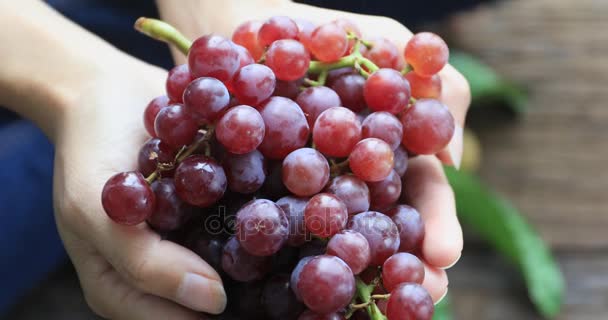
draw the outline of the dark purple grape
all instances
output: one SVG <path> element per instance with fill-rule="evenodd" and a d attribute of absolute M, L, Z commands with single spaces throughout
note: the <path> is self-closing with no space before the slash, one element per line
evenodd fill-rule
<path fill-rule="evenodd" d="M 166 107 L 171 103 L 168 97 L 163 95 L 155 98 L 148 104 L 144 112 L 143 120 L 145 128 L 148 133 L 151 137 L 156 137 L 156 134 L 154 126 L 156 117 L 160 111 L 162 109 Z"/>
<path fill-rule="evenodd" d="M 399 205 L 386 212 L 388 216 L 390 216 L 395 223 L 399 231 L 400 237 L 400 244 L 399 251 L 406 252 L 412 252 L 419 248 L 424 238 L 425 232 L 425 227 L 423 219 L 415 208 L 407 205 Z"/>
<path fill-rule="evenodd" d="M 274 159 L 281 159 L 287 156 L 291 152 L 304 146 L 308 140 L 309 134 L 309 126 L 303 113 L 297 104 L 293 101 L 287 98 L 279 97 L 272 97 L 259 109 L 266 127 L 265 137 L 259 149 L 267 158 Z"/>
<path fill-rule="evenodd" d="M 221 239 L 217 238 L 212 238 L 203 234 L 199 234 L 196 238 L 190 240 L 187 247 L 199 256 L 216 270 L 220 270 L 222 258 L 224 243 Z"/>
<path fill-rule="evenodd" d="M 264 286 L 262 297 L 263 305 L 270 319 L 277 320 L 294 319 L 303 311 L 304 307 L 302 303 L 297 299 L 290 286 L 290 276 L 286 274 L 278 274 L 267 280 Z"/>
<path fill-rule="evenodd" d="M 156 200 L 156 204 L 155 209 L 151 216 L 147 219 L 148 224 L 158 231 L 163 232 L 173 231 L 180 227 L 187 219 L 191 211 L 189 206 L 180 199 L 177 194 L 174 186 L 173 179 L 169 178 L 163 178 L 152 183 L 151 187 L 155 194 Z"/>
<path fill-rule="evenodd" d="M 208 124 L 212 123 L 228 108 L 230 101 L 230 96 L 228 90 L 224 84 L 215 78 L 201 77 L 191 82 L 184 91 L 183 100 L 186 107 L 198 124 Z"/>
<path fill-rule="evenodd" d="M 365 237 L 361 234 L 355 231 L 349 230 L 344 230 L 339 233 L 334 235 L 327 244 L 327 254 L 339 257 L 349 266 L 354 274 L 358 274 L 368 267 L 371 259 L 371 254 L 369 245 Z"/>
<path fill-rule="evenodd" d="M 201 155 L 195 155 L 187 158 L 177 167 L 174 178 L 176 190 L 181 199 L 192 205 L 202 207 L 207 207 L 215 203 L 223 196 L 227 186 L 227 181 L 225 173 L 223 169 L 216 161 L 209 157 Z"/>
<path fill-rule="evenodd" d="M 401 146 L 400 146 L 394 150 L 394 169 L 400 177 L 403 177 L 406 171 L 407 171 L 408 163 L 408 155 L 406 150 Z"/>
<path fill-rule="evenodd" d="M 115 174 L 109 179 L 104 186 L 102 193 L 102 204 L 105 211 L 110 218 L 117 223 L 124 225 L 136 225 L 146 220 L 154 211 L 156 203 L 155 194 L 144 178 L 141 173 L 132 171 Z"/>
<path fill-rule="evenodd" d="M 255 150 L 249 153 L 240 155 L 227 153 L 223 158 L 222 162 L 228 179 L 228 185 L 230 189 L 235 192 L 246 194 L 252 193 L 258 190 L 264 183 L 267 173 L 267 171 L 264 157 L 259 151 Z"/>
<path fill-rule="evenodd" d="M 304 210 L 309 198 L 303 198 L 292 196 L 287 196 L 279 199 L 276 203 L 284 211 L 288 218 L 290 229 L 287 244 L 291 246 L 301 246 L 306 240 L 308 235 L 304 221 Z"/>
<path fill-rule="evenodd" d="M 330 237 L 342 230 L 343 230 L 347 223 L 348 217 L 347 209 L 344 203 L 334 195 L 329 193 L 319 193 L 312 197 L 308 202 L 304 211 L 304 217 L 307 230 L 318 237 L 325 238 Z"/>
<path fill-rule="evenodd" d="M 222 269 L 233 279 L 237 281 L 246 282 L 261 279 L 270 271 L 271 263 L 270 257 L 264 257 L 251 255 L 244 249 L 236 238 L 232 236 L 224 246 L 222 258 Z"/>
<path fill-rule="evenodd" d="M 299 248 L 290 246 L 285 246 L 280 250 L 276 254 L 272 256 L 272 272 L 275 273 L 282 272 L 286 272 L 290 273 L 294 268 L 299 261 Z"/>
<path fill-rule="evenodd" d="M 265 311 L 262 298 L 264 287 L 264 281 L 256 281 L 254 282 L 242 283 L 232 290 L 234 294 L 233 301 L 236 306 L 236 310 L 238 311 L 239 317 L 234 318 L 234 320 L 240 319 L 263 320 L 268 319 L 268 315 Z"/>
<path fill-rule="evenodd" d="M 328 314 L 319 314 L 312 312 L 314 311 L 307 310 L 298 317 L 297 320 L 345 320 L 344 316 L 336 312 Z"/>
<path fill-rule="evenodd" d="M 355 112 L 359 112 L 366 108 L 366 104 L 363 93 L 363 89 L 366 81 L 364 77 L 358 74 L 348 73 L 337 78 L 331 85 L 331 87 L 339 96 L 343 106 L 348 108 Z"/>
<path fill-rule="evenodd" d="M 362 138 L 369 138 L 371 137 L 380 139 L 388 143 L 393 150 L 400 146 L 403 135 L 403 128 L 401 122 L 393 115 L 384 111 L 372 113 L 366 117 L 362 124 Z"/>
<path fill-rule="evenodd" d="M 421 260 L 412 254 L 408 253 L 399 252 L 388 258 L 384 263 L 382 269 L 382 279 L 384 287 L 387 291 L 392 292 L 400 283 L 415 283 L 422 284 L 425 276 L 425 271 L 424 266 Z"/>
<path fill-rule="evenodd" d="M 166 91 L 169 98 L 174 102 L 183 103 L 183 93 L 185 89 L 188 85 L 193 79 L 191 75 L 187 64 L 183 64 L 175 67 L 170 70 L 167 77 L 166 84 Z"/>
<path fill-rule="evenodd" d="M 325 191 L 334 194 L 346 205 L 349 214 L 353 214 L 363 212 L 369 210 L 370 204 L 370 193 L 368 187 L 365 182 L 353 175 L 343 175 L 333 178 Z"/>
<path fill-rule="evenodd" d="M 289 191 L 283 183 L 282 178 L 282 161 L 271 161 L 267 161 L 268 174 L 262 187 L 261 192 L 265 197 L 273 200 L 288 195 Z"/>
<path fill-rule="evenodd" d="M 154 127 L 155 127 L 156 136 L 165 143 L 173 147 L 179 147 L 190 144 L 196 136 L 198 130 L 198 126 L 186 110 L 183 105 L 175 104 L 164 108 L 157 114 Z"/>
<path fill-rule="evenodd" d="M 148 176 L 156 170 L 159 163 L 171 163 L 174 161 L 176 154 L 175 148 L 163 143 L 159 138 L 151 138 L 140 149 L 138 156 L 138 169 L 144 176 Z"/>
<path fill-rule="evenodd" d="M 400 196 L 401 195 L 402 185 L 401 177 L 397 173 L 395 170 L 391 170 L 390 174 L 383 180 L 378 182 L 367 182 L 370 191 L 371 207 L 375 210 L 381 210 L 387 208 L 396 203 Z"/>
<path fill-rule="evenodd" d="M 359 232 L 366 238 L 370 246 L 371 252 L 371 259 L 370 264 L 373 266 L 379 266 L 399 249 L 400 240 L 399 235 L 399 230 L 393 221 L 387 216 L 381 213 L 373 211 L 367 211 L 353 216 L 348 225 L 349 229 Z"/>
<path fill-rule="evenodd" d="M 287 240 L 289 232 L 289 222 L 286 215 L 280 207 L 272 201 L 264 199 L 258 199 L 248 203 L 239 210 L 237 214 L 236 229 L 239 241 L 244 249 L 252 255 L 261 256 L 268 256 L 278 252 Z"/>
<path fill-rule="evenodd" d="M 393 290 L 388 301 L 386 313 L 388 320 L 414 319 L 419 320 L 431 320 L 434 312 L 434 305 L 432 299 L 429 294 L 421 285 L 413 283 L 403 283 Z"/>
<path fill-rule="evenodd" d="M 303 78 L 292 81 L 287 81 L 277 80 L 276 83 L 275 90 L 272 95 L 275 96 L 279 96 L 288 98 L 294 100 L 296 99 L 300 92 L 300 88 L 303 83 Z"/>

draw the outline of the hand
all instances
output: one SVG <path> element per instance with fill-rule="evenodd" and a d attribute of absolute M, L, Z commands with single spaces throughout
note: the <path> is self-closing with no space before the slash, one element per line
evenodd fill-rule
<path fill-rule="evenodd" d="M 445 164 L 459 166 L 462 153 L 462 131 L 466 114 L 470 101 L 470 94 L 468 84 L 464 77 L 448 64 L 440 73 L 443 86 L 440 100 L 449 107 L 456 121 L 456 130 L 453 138 L 447 148 L 437 156 L 420 156 L 411 160 L 405 177 L 406 185 L 404 192 L 409 195 L 409 201 L 424 217 L 426 224 L 426 237 L 422 246 L 422 253 L 426 267 L 426 275 L 424 285 L 435 301 L 439 301 L 447 292 L 448 281 L 445 269 L 455 264 L 460 257 L 463 244 L 461 229 L 456 214 L 453 192 L 445 176 L 439 158 Z M 284 15 L 307 19 L 314 23 L 319 24 L 341 18 L 347 18 L 357 23 L 365 38 L 384 37 L 394 42 L 402 52 L 412 33 L 405 27 L 396 21 L 385 17 L 362 15 L 326 9 L 294 3 L 286 0 L 267 0 L 232 3 L 228 2 L 220 4 L 214 1 L 201 1 L 197 0 L 183 1 L 176 5 L 175 1 L 157 0 L 162 17 L 192 39 L 211 32 L 230 37 L 234 29 L 241 23 L 248 20 L 263 20 L 274 15 Z M 179 63 L 184 61 L 184 56 L 176 51 L 175 56 Z"/>
<path fill-rule="evenodd" d="M 142 122 L 143 109 L 152 98 L 164 92 L 165 71 L 120 54 L 119 61 L 105 59 L 100 73 L 88 75 L 94 79 L 83 84 L 78 96 L 65 99 L 64 116 L 61 120 L 61 129 L 56 137 L 55 179 L 54 184 L 57 225 L 66 248 L 76 268 L 87 301 L 93 310 L 101 316 L 113 319 L 200 319 L 201 315 L 191 310 L 218 313 L 224 310 L 226 298 L 220 277 L 215 270 L 193 252 L 172 242 L 163 240 L 144 223 L 135 227 L 125 227 L 111 221 L 102 208 L 100 195 L 105 181 L 116 172 L 132 170 L 137 167 L 136 161 L 139 148 L 147 138 Z"/>

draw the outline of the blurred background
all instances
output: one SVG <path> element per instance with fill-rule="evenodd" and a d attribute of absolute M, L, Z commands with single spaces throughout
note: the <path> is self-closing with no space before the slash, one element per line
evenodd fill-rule
<path fill-rule="evenodd" d="M 608 28 L 608 0 L 506 0 L 482 4 L 446 17 L 430 24 L 420 24 L 417 29 L 430 29 L 445 37 L 453 48 L 469 54 L 495 71 L 500 78 L 525 89 L 528 98 L 513 97 L 513 92 L 503 87 L 496 95 L 506 95 L 506 99 L 479 99 L 471 110 L 468 121 L 470 132 L 467 148 L 470 164 L 468 171 L 479 176 L 485 188 L 491 188 L 511 201 L 513 206 L 521 212 L 552 250 L 565 279 L 566 286 L 562 309 L 555 319 L 599 320 L 608 318 L 608 170 L 604 169 L 608 162 L 608 90 L 608 37 L 603 28 Z M 516 265 L 498 253 L 475 228 L 465 226 L 465 249 L 459 264 L 450 270 L 450 306 L 453 319 L 543 319 L 528 296 L 527 284 Z M 74 270 L 68 262 L 34 288 L 4 315 L 3 319 L 96 319 L 84 302 Z M 537 254 L 524 248 L 518 254 Z M 373 7 L 373 2 L 362 1 L 363 5 Z M 534 289 L 544 291 L 542 283 Z"/>

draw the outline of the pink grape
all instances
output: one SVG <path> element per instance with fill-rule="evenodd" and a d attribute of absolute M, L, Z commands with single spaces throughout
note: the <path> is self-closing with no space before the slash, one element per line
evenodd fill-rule
<path fill-rule="evenodd" d="M 348 229 L 356 231 L 362 234 L 367 240 L 370 246 L 371 258 L 370 264 L 373 266 L 379 266 L 383 264 L 385 260 L 398 251 L 400 243 L 399 231 L 393 221 L 387 216 L 381 213 L 373 211 L 367 211 L 356 215 L 352 217 L 348 225 Z"/>
<path fill-rule="evenodd" d="M 267 21 L 263 23 L 258 32 L 258 42 L 263 46 L 269 46 L 274 42 L 278 40 L 285 39 L 296 39 L 298 32 L 298 27 L 296 23 L 290 18 L 285 16 L 275 16 L 268 19 Z"/>
<path fill-rule="evenodd" d="M 388 143 L 392 150 L 394 150 L 399 146 L 400 146 L 403 135 L 403 127 L 400 121 L 393 115 L 387 112 L 382 111 L 372 113 L 366 117 L 362 124 L 362 138 L 369 138 L 371 137 L 380 139 Z"/>
<path fill-rule="evenodd" d="M 355 145 L 349 157 L 349 167 L 355 175 L 364 181 L 369 182 L 374 182 L 381 181 L 389 175 L 393 167 L 394 161 L 394 155 L 389 145 L 385 142 L 376 138 L 368 138 L 362 140 Z"/>
<path fill-rule="evenodd" d="M 434 307 L 432 299 L 429 294 L 421 285 L 413 283 L 403 283 L 396 287 L 392 292 L 387 304 L 386 313 L 388 320 L 414 319 L 419 320 L 431 320 L 434 312 Z"/>
<path fill-rule="evenodd" d="M 221 117 L 216 126 L 216 138 L 229 152 L 237 154 L 244 154 L 254 151 L 263 141 L 265 133 L 265 126 L 263 118 L 257 110 L 249 106 L 241 105 L 230 109 Z"/>
<path fill-rule="evenodd" d="M 410 40 L 405 48 L 404 55 L 407 63 L 411 65 L 416 73 L 422 76 L 429 77 L 439 72 L 447 64 L 449 56 L 449 50 L 447 44 L 436 34 L 428 32 L 422 32 L 414 35 Z"/>
<path fill-rule="evenodd" d="M 256 106 L 270 97 L 275 90 L 276 82 L 275 76 L 271 69 L 264 65 L 258 64 L 251 64 L 245 66 L 238 70 L 233 79 L 232 82 L 233 91 L 240 103 Z"/>
<path fill-rule="evenodd" d="M 300 148 L 290 153 L 283 161 L 282 174 L 282 180 L 285 186 L 294 194 L 300 196 L 311 196 L 321 191 L 327 183 L 329 179 L 329 166 L 326 158 L 313 148 Z"/>
<path fill-rule="evenodd" d="M 183 64 L 175 67 L 170 70 L 167 77 L 166 84 L 166 90 L 168 97 L 174 102 L 183 103 L 183 93 L 185 89 L 188 85 L 193 79 L 191 75 L 187 64 Z"/>
<path fill-rule="evenodd" d="M 236 232 L 242 247 L 249 253 L 256 256 L 269 256 L 274 254 L 280 250 L 287 240 L 289 229 L 289 222 L 286 215 L 280 207 L 272 201 L 264 199 L 257 199 L 246 204 L 237 212 L 236 223 Z"/>
<path fill-rule="evenodd" d="M 194 78 L 205 77 L 212 77 L 224 82 L 229 81 L 238 69 L 240 64 L 238 51 L 232 41 L 217 35 L 211 34 L 199 38 L 193 42 L 188 55 L 188 63 L 190 71 Z"/>
<path fill-rule="evenodd" d="M 386 212 L 387 215 L 390 216 L 398 228 L 400 237 L 400 246 L 399 251 L 404 252 L 412 252 L 420 248 L 425 235 L 425 226 L 422 218 L 416 209 L 410 206 L 401 204 Z"/>
<path fill-rule="evenodd" d="M 308 202 L 304 211 L 304 217 L 307 230 L 316 236 L 324 238 L 332 236 L 345 228 L 348 218 L 348 213 L 345 204 L 334 195 L 327 193 L 319 193 L 312 197 Z"/>
<path fill-rule="evenodd" d="M 370 75 L 365 84 L 364 89 L 364 97 L 367 104 L 372 111 L 385 111 L 393 114 L 397 114 L 404 110 L 408 106 L 411 95 L 410 86 L 407 80 L 402 76 L 400 72 L 392 69 L 384 68 L 378 70 Z"/>
<path fill-rule="evenodd" d="M 407 150 L 419 155 L 428 154 L 435 154 L 445 148 L 450 141 L 454 133 L 455 127 L 454 118 L 447 107 L 437 100 L 431 99 L 418 99 L 401 117 L 401 121 L 404 131 L 402 143 Z"/>
<path fill-rule="evenodd" d="M 343 230 L 332 237 L 328 243 L 327 248 L 327 254 L 339 257 L 351 268 L 352 272 L 356 275 L 358 274 L 368 267 L 371 259 L 371 254 L 369 245 L 365 237 L 361 234 L 355 231 L 349 230 Z"/>
<path fill-rule="evenodd" d="M 238 52 L 239 62 L 239 69 L 243 68 L 245 66 L 256 63 L 255 62 L 255 60 L 247 49 L 241 45 L 235 44 L 235 46 Z"/>
<path fill-rule="evenodd" d="M 306 116 L 309 126 L 312 128 L 319 115 L 324 111 L 332 107 L 337 107 L 341 105 L 340 99 L 336 92 L 329 88 L 324 86 L 314 86 L 306 89 L 297 95 L 296 102 L 300 107 Z"/>
<path fill-rule="evenodd" d="M 348 48 L 348 40 L 346 36 L 346 32 L 338 25 L 334 23 L 327 23 L 317 27 L 313 32 L 311 36 L 310 49 L 313 55 L 320 61 L 329 62 L 337 60 L 347 52 Z"/>
<path fill-rule="evenodd" d="M 327 187 L 326 192 L 336 195 L 339 199 L 343 201 L 347 208 L 349 215 L 366 211 L 370 209 L 370 192 L 368 187 L 365 182 L 353 175 L 343 175 L 333 178 Z"/>
<path fill-rule="evenodd" d="M 364 56 L 374 62 L 378 67 L 383 68 L 387 68 L 396 69 L 399 67 L 400 61 L 399 62 L 400 56 L 399 51 L 394 43 L 389 40 L 385 38 L 380 37 L 368 41 L 372 44 L 372 48 L 368 50 L 364 53 Z"/>
<path fill-rule="evenodd" d="M 200 124 L 208 124 L 212 123 L 228 108 L 230 101 L 230 95 L 227 88 L 223 83 L 216 79 L 208 77 L 201 77 L 191 82 L 185 90 L 183 99 L 186 107 L 196 121 Z"/>
<path fill-rule="evenodd" d="M 400 146 L 394 150 L 394 169 L 397 173 L 399 176 L 403 177 L 408 167 L 408 155 L 406 150 L 401 146 Z"/>
<path fill-rule="evenodd" d="M 313 141 L 317 149 L 325 155 L 333 157 L 344 157 L 348 156 L 353 148 L 361 139 L 361 124 L 353 111 L 343 107 L 332 107 L 322 112 L 315 122 L 313 130 Z"/>
<path fill-rule="evenodd" d="M 282 159 L 287 156 L 290 152 L 302 147 L 306 144 L 309 134 L 309 127 L 303 113 L 297 104 L 293 101 L 287 98 L 281 97 L 271 97 L 267 102 L 258 109 L 264 120 L 265 126 L 265 137 L 258 149 L 268 158 L 273 159 Z"/>
<path fill-rule="evenodd" d="M 382 279 L 384 288 L 390 292 L 394 290 L 400 283 L 413 283 L 422 284 L 425 276 L 425 271 L 423 263 L 414 254 L 399 252 L 388 258 L 384 263 L 382 269 Z"/>
<path fill-rule="evenodd" d="M 421 76 L 414 72 L 408 72 L 405 76 L 409 83 L 410 83 L 412 96 L 417 99 L 426 98 L 431 98 L 438 99 L 441 95 L 442 86 L 442 82 L 440 76 L 436 74 L 430 77 L 425 77 Z"/>
<path fill-rule="evenodd" d="M 304 76 L 308 70 L 310 62 L 310 55 L 306 48 L 299 42 L 295 40 L 287 40 L 277 40 L 271 44 L 266 53 L 266 64 L 275 74 L 277 79 L 285 81 L 294 81 Z"/>
<path fill-rule="evenodd" d="M 157 137 L 154 127 L 155 120 L 160 110 L 168 106 L 169 106 L 170 102 L 169 98 L 163 95 L 155 98 L 148 104 L 144 112 L 143 122 L 146 130 L 151 137 Z"/>
<path fill-rule="evenodd" d="M 262 56 L 264 52 L 264 47 L 258 43 L 258 32 L 261 26 L 262 26 L 262 22 L 258 21 L 246 21 L 237 27 L 233 33 L 232 37 L 232 41 L 237 44 L 242 46 L 248 50 L 252 56 L 255 61 L 259 60 Z"/>

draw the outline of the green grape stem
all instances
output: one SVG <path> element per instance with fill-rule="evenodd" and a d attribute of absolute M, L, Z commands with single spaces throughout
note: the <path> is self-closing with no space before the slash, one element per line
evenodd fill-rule
<path fill-rule="evenodd" d="M 137 19 L 134 26 L 135 29 L 148 36 L 157 40 L 165 42 L 173 45 L 185 55 L 187 55 L 192 44 L 192 41 L 191 41 L 175 28 L 171 25 L 163 21 L 150 18 L 142 17 Z"/>
<path fill-rule="evenodd" d="M 387 320 L 387 318 L 385 317 L 377 306 L 374 299 L 378 298 L 380 295 L 372 295 L 373 292 L 376 286 L 375 282 L 369 285 L 364 282 L 358 277 L 356 277 L 356 294 L 358 298 L 363 302 L 354 306 L 357 308 L 365 308 L 371 320 Z M 386 295 L 381 295 L 383 300 Z"/>

